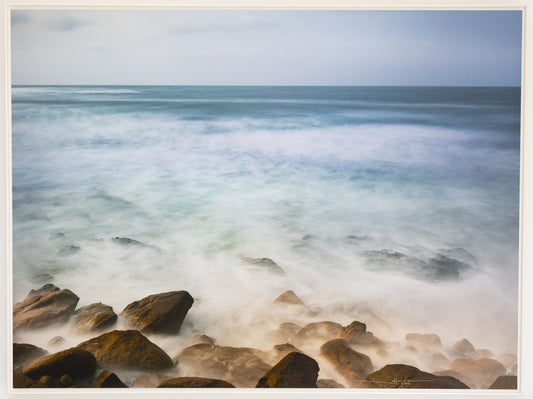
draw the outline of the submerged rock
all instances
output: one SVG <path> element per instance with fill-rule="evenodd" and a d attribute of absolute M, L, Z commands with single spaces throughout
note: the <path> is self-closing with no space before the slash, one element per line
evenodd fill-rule
<path fill-rule="evenodd" d="M 379 370 L 367 376 L 367 379 L 381 388 L 401 388 L 444 389 L 468 389 L 468 386 L 453 377 L 447 376 L 439 376 L 422 371 L 415 367 L 402 364 L 392 364 L 386 366 Z"/>
<path fill-rule="evenodd" d="M 31 344 L 19 343 L 13 343 L 13 368 L 17 369 L 24 366 L 33 360 L 40 357 L 47 355 L 48 353 L 47 351 L 41 348 Z"/>
<path fill-rule="evenodd" d="M 78 378 L 89 377 L 93 375 L 96 369 L 96 360 L 92 353 L 80 348 L 72 348 L 62 351 L 36 359 L 25 366 L 22 371 L 28 377 L 34 379 L 38 379 L 44 376 L 50 376 L 55 378 L 59 378 L 65 374 L 67 374 L 73 378 Z"/>
<path fill-rule="evenodd" d="M 137 330 L 115 330 L 81 343 L 77 347 L 92 353 L 98 362 L 99 366 L 112 368 L 116 367 L 136 370 L 140 369 L 149 370 L 163 370 L 171 368 L 174 364 L 169 356 L 160 348 L 145 337 Z"/>
<path fill-rule="evenodd" d="M 306 355 L 298 352 L 292 352 L 287 355 L 268 371 L 257 383 L 256 388 L 316 388 L 319 369 L 318 363 L 313 359 Z"/>
<path fill-rule="evenodd" d="M 179 378 L 174 378 L 163 381 L 156 388 L 235 388 L 235 386 L 226 381 L 218 379 L 207 378 L 199 377 L 177 377 Z"/>
<path fill-rule="evenodd" d="M 91 388 L 128 388 L 128 386 L 123 383 L 116 374 L 108 370 L 104 370 L 94 379 L 91 382 L 89 386 Z"/>
<path fill-rule="evenodd" d="M 76 315 L 72 321 L 71 330 L 78 332 L 83 332 L 100 331 L 113 325 L 117 321 L 117 316 L 112 307 L 101 303 L 95 303 L 81 308 L 75 312 Z"/>
<path fill-rule="evenodd" d="M 362 380 L 373 371 L 373 366 L 370 357 L 366 355 L 353 350 L 349 346 L 343 339 L 334 339 L 321 346 L 320 350 L 320 354 L 334 366 L 335 370 L 347 380 L 351 387 L 358 387 L 360 380 Z"/>
<path fill-rule="evenodd" d="M 51 284 L 47 284 L 35 291 L 31 290 L 24 301 L 15 304 L 13 308 L 13 329 L 25 328 L 28 329 L 45 327 L 55 323 L 66 322 L 73 312 L 79 300 L 78 296 L 68 289 L 61 290 L 57 287 Z"/>
<path fill-rule="evenodd" d="M 186 291 L 174 291 L 164 293 L 151 295 L 140 300 L 130 304 L 122 311 L 121 315 L 124 319 L 126 324 L 143 332 L 171 334 L 177 334 L 189 309 L 190 309 L 194 301 L 191 295 Z"/>
<path fill-rule="evenodd" d="M 285 271 L 275 262 L 271 259 L 267 258 L 257 258 L 241 257 L 242 262 L 252 266 L 257 266 L 262 269 L 269 271 L 275 274 L 284 275 Z"/>
<path fill-rule="evenodd" d="M 497 360 L 485 358 L 475 360 L 469 359 L 456 359 L 451 362 L 449 368 L 458 372 L 473 380 L 477 386 L 482 389 L 487 389 L 494 381 L 497 377 L 506 374 L 506 368 L 500 363 Z"/>
<path fill-rule="evenodd" d="M 517 389 L 517 376 L 511 375 L 502 375 L 497 378 L 489 387 L 489 389 L 510 389 L 514 390 Z"/>
<path fill-rule="evenodd" d="M 278 296 L 273 302 L 275 304 L 280 304 L 299 305 L 304 305 L 304 304 L 298 296 L 291 290 L 287 290 Z"/>

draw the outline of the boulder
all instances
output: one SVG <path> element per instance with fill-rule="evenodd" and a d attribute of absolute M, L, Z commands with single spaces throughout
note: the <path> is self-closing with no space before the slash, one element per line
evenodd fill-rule
<path fill-rule="evenodd" d="M 367 376 L 367 380 L 373 382 L 378 386 L 382 388 L 408 388 L 431 389 L 468 389 L 468 386 L 453 377 L 447 376 L 439 376 L 422 371 L 415 367 L 402 364 L 390 364 L 375 372 Z"/>
<path fill-rule="evenodd" d="M 117 316 L 112 307 L 101 303 L 93 303 L 95 304 L 88 305 L 81 308 L 75 312 L 76 315 L 72 322 L 71 329 L 76 332 L 89 332 L 100 331 L 113 325 L 117 321 Z"/>
<path fill-rule="evenodd" d="M 345 378 L 351 387 L 358 385 L 358 382 L 364 378 L 373 371 L 373 366 L 370 358 L 366 355 L 353 350 L 349 346 L 347 342 L 342 339 L 334 339 L 323 344 L 320 349 L 320 355 L 333 365 L 336 371 Z"/>
<path fill-rule="evenodd" d="M 318 364 L 315 360 L 304 354 L 297 352 L 292 352 L 287 355 L 268 371 L 257 383 L 256 388 L 316 388 L 319 368 Z"/>
<path fill-rule="evenodd" d="M 177 377 L 179 378 L 174 378 L 163 381 L 156 388 L 235 388 L 235 386 L 226 381 L 218 379 L 207 378 L 197 377 Z"/>
<path fill-rule="evenodd" d="M 191 295 L 185 291 L 172 291 L 169 292 L 151 295 L 128 305 L 121 314 L 127 324 L 131 327 L 148 333 L 177 334 L 189 309 L 190 309 L 194 301 Z"/>
<path fill-rule="evenodd" d="M 202 334 L 203 335 L 196 335 L 192 337 L 192 344 L 208 344 L 210 345 L 215 344 L 215 340 L 212 338 L 206 335 Z"/>
<path fill-rule="evenodd" d="M 14 372 L 13 375 L 13 388 L 27 388 L 34 384 L 36 382 L 35 381 L 26 376 L 22 373 L 18 372 Z"/>
<path fill-rule="evenodd" d="M 59 378 L 65 374 L 67 374 L 73 378 L 79 378 L 90 377 L 95 373 L 96 367 L 96 360 L 92 353 L 76 347 L 35 359 L 24 367 L 22 371 L 28 377 L 36 380 L 44 376 L 50 376 L 54 378 Z"/>
<path fill-rule="evenodd" d="M 36 291 L 32 290 L 23 301 L 15 304 L 13 308 L 13 329 L 29 329 L 46 327 L 52 324 L 67 321 L 70 316 L 73 312 L 79 300 L 79 299 L 74 293 L 67 289 L 60 290 L 59 288 L 51 284 L 47 284 Z"/>
<path fill-rule="evenodd" d="M 434 334 L 409 333 L 405 337 L 408 344 L 420 348 L 440 348 L 442 345 L 439 335 Z"/>
<path fill-rule="evenodd" d="M 42 376 L 36 383 L 32 384 L 29 388 L 57 388 L 59 387 L 57 382 L 55 379 L 48 375 L 44 376 Z"/>
<path fill-rule="evenodd" d="M 507 389 L 516 390 L 517 388 L 517 376 L 509 375 L 502 375 L 497 378 L 489 387 L 489 389 Z"/>
<path fill-rule="evenodd" d="M 298 352 L 302 353 L 303 352 L 294 346 L 294 345 L 287 343 L 284 344 L 274 345 L 272 352 L 274 361 L 277 362 L 287 355 L 288 354 L 292 352 Z"/>
<path fill-rule="evenodd" d="M 291 343 L 297 346 L 304 344 L 309 341 L 318 340 L 322 342 L 330 340 L 336 338 L 339 334 L 342 328 L 341 324 L 329 321 L 324 321 L 320 322 L 316 322 L 310 323 L 305 326 L 298 331 L 291 340 Z"/>
<path fill-rule="evenodd" d="M 317 382 L 317 387 L 320 388 L 345 388 L 345 386 L 344 385 L 339 383 L 334 380 L 330 379 L 318 379 Z"/>
<path fill-rule="evenodd" d="M 115 330 L 83 342 L 77 347 L 92 353 L 98 362 L 99 366 L 112 368 L 114 367 L 138 370 L 138 369 L 153 370 L 163 370 L 171 368 L 174 364 L 169 356 L 160 348 L 145 337 L 137 330 Z"/>
<path fill-rule="evenodd" d="M 58 336 L 51 338 L 46 344 L 47 347 L 52 347 L 59 346 L 65 343 L 65 339 L 64 338 L 60 336 Z"/>
<path fill-rule="evenodd" d="M 60 386 L 65 387 L 71 387 L 75 385 L 74 381 L 72 379 L 68 374 L 64 374 L 64 375 L 60 377 L 59 382 Z"/>
<path fill-rule="evenodd" d="M 127 388 L 127 386 L 120 380 L 116 374 L 108 370 L 104 370 L 94 379 L 91 382 L 89 386 L 91 388 Z"/>
<path fill-rule="evenodd" d="M 283 275 L 285 274 L 284 270 L 275 262 L 271 259 L 267 258 L 257 258 L 241 257 L 242 262 L 248 265 L 255 266 L 261 270 L 265 270 L 270 272 L 274 274 Z"/>
<path fill-rule="evenodd" d="M 24 366 L 28 363 L 35 359 L 48 354 L 46 350 L 31 344 L 19 343 L 13 343 L 13 368 L 16 369 Z"/>
<path fill-rule="evenodd" d="M 296 305 L 304 305 L 304 304 L 298 296 L 291 290 L 287 290 L 278 296 L 273 302 L 275 304 Z"/>
<path fill-rule="evenodd" d="M 264 375 L 266 371 L 270 370 L 270 365 L 263 360 L 266 356 L 265 352 L 250 348 L 241 348 L 204 344 L 197 344 L 188 347 L 183 350 L 177 358 L 180 366 L 180 373 L 224 380 L 229 382 L 237 387 L 248 388 L 254 387 L 260 377 Z"/>
<path fill-rule="evenodd" d="M 354 321 L 346 327 L 342 327 L 339 332 L 338 337 L 344 340 L 353 345 L 380 345 L 384 342 L 377 338 L 370 332 L 366 331 L 366 324 L 358 321 Z"/>
<path fill-rule="evenodd" d="M 468 357 L 474 354 L 475 353 L 475 349 L 473 345 L 466 339 L 462 339 L 458 341 L 452 346 L 451 351 L 452 356 L 459 357 Z"/>
<path fill-rule="evenodd" d="M 458 372 L 473 380 L 478 387 L 482 389 L 487 389 L 494 381 L 497 377 L 506 374 L 506 368 L 500 363 L 497 360 L 485 358 L 475 360 L 469 359 L 456 359 L 451 362 L 449 368 Z"/>
<path fill-rule="evenodd" d="M 272 331 L 268 334 L 274 341 L 279 342 L 286 342 L 296 334 L 302 327 L 292 322 L 284 322 L 279 325 L 278 329 Z"/>
<path fill-rule="evenodd" d="M 158 374 L 154 373 L 145 373 L 138 376 L 133 382 L 131 388 L 156 388 L 162 381 L 167 380 L 172 378 L 167 375 Z"/>

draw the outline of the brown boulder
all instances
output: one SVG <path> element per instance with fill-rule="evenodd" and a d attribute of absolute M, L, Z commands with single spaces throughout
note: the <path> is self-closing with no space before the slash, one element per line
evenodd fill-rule
<path fill-rule="evenodd" d="M 449 368 L 458 372 L 473 380 L 478 387 L 482 389 L 488 388 L 498 376 L 504 375 L 506 372 L 506 368 L 499 362 L 493 359 L 483 358 L 477 360 L 467 359 L 456 359 L 451 362 Z"/>
<path fill-rule="evenodd" d="M 345 388 L 345 386 L 344 385 L 339 383 L 334 380 L 330 379 L 318 379 L 317 382 L 317 388 Z"/>
<path fill-rule="evenodd" d="M 298 296 L 291 290 L 287 290 L 278 296 L 273 302 L 275 304 L 279 304 L 298 305 L 304 305 L 304 304 Z"/>
<path fill-rule="evenodd" d="M 223 380 L 209 378 L 195 377 L 179 377 L 166 380 L 160 383 L 156 388 L 235 388 L 235 386 Z"/>
<path fill-rule="evenodd" d="M 316 388 L 319 368 L 318 364 L 315 360 L 304 354 L 296 352 L 292 352 L 286 356 L 268 371 L 257 383 L 256 388 Z"/>
<path fill-rule="evenodd" d="M 59 378 L 59 384 L 63 387 L 71 387 L 75 385 L 74 381 L 72 379 L 69 375 L 65 374 Z"/>
<path fill-rule="evenodd" d="M 507 375 L 501 375 L 503 376 L 499 376 L 490 386 L 489 389 L 509 389 L 513 390 L 517 389 L 517 376 Z"/>
<path fill-rule="evenodd" d="M 27 388 L 34 384 L 36 382 L 35 381 L 26 376 L 22 373 L 18 372 L 14 372 L 13 375 L 13 388 Z"/>
<path fill-rule="evenodd" d="M 16 369 L 24 366 L 28 363 L 35 359 L 48 354 L 46 350 L 31 344 L 19 343 L 13 343 L 13 368 Z"/>
<path fill-rule="evenodd" d="M 324 342 L 336 338 L 339 334 L 342 328 L 343 328 L 341 324 L 329 321 L 323 321 L 321 322 L 316 322 L 310 323 L 300 329 L 294 336 L 291 340 L 291 343 L 299 346 L 311 340 L 318 340 Z"/>
<path fill-rule="evenodd" d="M 131 386 L 133 388 L 156 388 L 162 381 L 167 380 L 171 378 L 170 376 L 160 374 L 152 373 L 145 373 L 138 376 L 133 382 Z"/>
<path fill-rule="evenodd" d="M 59 346 L 65 343 L 65 339 L 63 337 L 59 336 L 55 336 L 46 343 L 47 348 L 48 347 L 52 347 Z"/>
<path fill-rule="evenodd" d="M 26 329 L 47 327 L 48 325 L 67 321 L 69 317 L 73 312 L 79 300 L 79 299 L 74 293 L 67 289 L 60 290 L 59 288 L 51 284 L 47 284 L 37 290 L 31 290 L 25 299 L 21 302 L 16 303 L 13 308 L 13 329 L 26 328 Z"/>
<path fill-rule="evenodd" d="M 82 349 L 75 347 L 36 359 L 25 366 L 22 371 L 27 376 L 35 380 L 47 375 L 59 379 L 62 375 L 67 374 L 74 378 L 78 378 L 89 377 L 93 375 L 96 369 L 96 360 L 92 353 Z"/>
<path fill-rule="evenodd" d="M 383 343 L 380 339 L 376 338 L 373 333 L 366 331 L 366 324 L 358 321 L 354 321 L 346 327 L 342 327 L 339 332 L 338 337 L 339 338 L 343 339 L 349 343 L 355 345 L 379 345 Z"/>
<path fill-rule="evenodd" d="M 116 374 L 108 370 L 104 370 L 94 379 L 91 382 L 89 386 L 91 388 L 127 388 L 127 386 L 120 380 Z"/>
<path fill-rule="evenodd" d="M 137 330 L 115 330 L 81 343 L 77 347 L 90 352 L 94 355 L 100 366 L 113 368 L 114 367 L 133 369 L 160 370 L 169 369 L 174 365 L 170 357 L 160 348 L 145 337 Z"/>
<path fill-rule="evenodd" d="M 451 349 L 451 352 L 453 356 L 468 357 L 474 354 L 475 353 L 475 349 L 473 345 L 466 339 L 461 339 L 454 344 Z"/>
<path fill-rule="evenodd" d="M 288 354 L 292 352 L 298 352 L 302 353 L 303 352 L 291 344 L 287 343 L 284 344 L 274 345 L 272 352 L 274 361 L 277 362 L 287 355 Z"/>
<path fill-rule="evenodd" d="M 56 380 L 47 374 L 46 376 L 42 376 L 36 383 L 32 384 L 29 388 L 58 388 L 58 384 Z"/>
<path fill-rule="evenodd" d="M 93 303 L 95 304 L 88 305 L 81 308 L 75 312 L 76 315 L 72 321 L 71 330 L 78 332 L 85 332 L 100 331 L 109 327 L 115 323 L 117 319 L 117 316 L 112 307 L 101 303 Z"/>
<path fill-rule="evenodd" d="M 121 315 L 130 326 L 143 332 L 154 333 L 173 334 L 177 334 L 189 309 L 190 309 L 194 301 L 191 295 L 186 291 L 173 291 L 164 293 L 151 295 L 128 305 L 123 311 Z"/>
<path fill-rule="evenodd" d="M 370 358 L 366 355 L 353 350 L 349 346 L 343 339 L 334 339 L 323 344 L 320 349 L 321 355 L 333 365 L 336 371 L 346 379 L 352 387 L 362 380 L 373 371 L 373 366 Z"/>
<path fill-rule="evenodd" d="M 211 378 L 220 379 L 230 382 L 237 387 L 250 388 L 254 387 L 258 380 L 264 373 L 270 369 L 270 365 L 263 360 L 266 356 L 265 352 L 250 348 L 245 348 L 225 347 L 216 345 L 200 344 L 187 347 L 183 350 L 177 358 L 181 373 Z"/>
<path fill-rule="evenodd" d="M 381 388 L 405 388 L 436 389 L 468 389 L 468 386 L 456 379 L 448 376 L 438 376 L 430 373 L 424 372 L 415 367 L 402 364 L 392 364 L 386 366 L 379 370 L 367 376 L 368 381 L 373 382 Z"/>

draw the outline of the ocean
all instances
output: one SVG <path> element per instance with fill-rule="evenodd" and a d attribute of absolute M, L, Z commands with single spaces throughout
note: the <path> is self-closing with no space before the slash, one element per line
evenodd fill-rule
<path fill-rule="evenodd" d="M 269 332 L 287 320 L 303 326 L 312 321 L 331 320 L 345 325 L 359 319 L 379 338 L 401 343 L 409 332 L 436 333 L 447 346 L 465 337 L 477 348 L 487 348 L 495 354 L 517 353 L 518 319 L 520 151 L 520 87 L 367 87 L 137 86 L 13 86 L 12 95 L 13 269 L 13 302 L 21 301 L 29 290 L 48 282 L 71 290 L 80 297 L 79 307 L 98 301 L 112 306 L 118 314 L 126 305 L 149 294 L 186 289 L 195 299 L 179 337 L 153 339 L 172 356 L 180 352 L 193 334 L 204 333 L 215 338 L 218 345 L 272 348 Z M 43 345 L 56 334 L 66 338 L 65 348 L 85 340 L 61 327 L 35 333 L 21 333 L 21 339 Z M 293 290 L 306 305 L 306 311 L 274 308 L 272 301 L 285 290 Z M 393 354 L 375 363 L 403 360 Z M 410 364 L 430 367 L 415 357 Z M 250 258 L 273 260 L 254 263 Z"/>

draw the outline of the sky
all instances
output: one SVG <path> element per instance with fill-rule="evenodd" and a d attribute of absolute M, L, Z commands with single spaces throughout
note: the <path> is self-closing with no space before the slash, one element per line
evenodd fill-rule
<path fill-rule="evenodd" d="M 217 10 L 123 10 L 12 10 L 11 23 L 12 84 L 131 85 L 346 85 L 499 86 L 519 86 L 521 81 L 522 11 L 341 11 Z"/>

